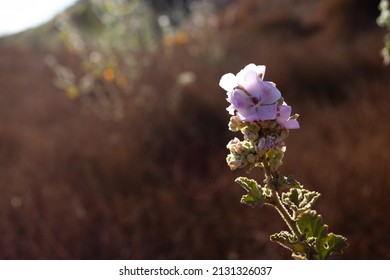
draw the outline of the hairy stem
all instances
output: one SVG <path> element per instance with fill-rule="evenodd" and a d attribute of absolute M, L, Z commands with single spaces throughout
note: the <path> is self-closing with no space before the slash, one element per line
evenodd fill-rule
<path fill-rule="evenodd" d="M 272 204 L 278 212 L 291 231 L 296 237 L 298 239 L 300 238 L 301 234 L 295 222 L 281 201 L 280 197 L 277 192 L 273 189 L 271 191 L 273 200 L 273 204 Z"/>
<path fill-rule="evenodd" d="M 266 186 L 271 190 L 272 198 L 270 203 L 269 204 L 273 206 L 278 212 L 290 230 L 295 236 L 299 240 L 301 236 L 302 235 L 295 222 L 283 204 L 280 197 L 278 193 L 278 187 L 279 189 L 278 183 L 276 179 L 278 174 L 272 174 L 271 170 L 267 161 L 263 161 L 264 170 L 266 178 Z"/>

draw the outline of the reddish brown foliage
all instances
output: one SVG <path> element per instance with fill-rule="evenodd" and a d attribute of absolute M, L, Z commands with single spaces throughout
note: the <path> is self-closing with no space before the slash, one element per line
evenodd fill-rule
<path fill-rule="evenodd" d="M 135 106 L 131 97 L 124 119 L 118 122 L 103 120 L 83 110 L 81 105 L 67 99 L 63 93 L 52 85 L 52 73 L 44 66 L 42 54 L 0 46 L 0 249 L 0 259 L 211 259 L 289 259 L 289 253 L 268 240 L 270 234 L 285 228 L 273 209 L 251 209 L 239 204 L 241 189 L 233 181 L 237 173 L 231 173 L 224 161 L 226 144 L 233 135 L 227 131 L 228 118 L 224 92 L 218 86 L 219 77 L 226 72 L 236 72 L 250 62 L 267 65 L 266 79 L 275 81 L 286 99 L 300 115 L 301 129 L 290 133 L 286 157 L 282 169 L 285 174 L 292 174 L 308 188 L 323 193 L 317 205 L 331 231 L 348 237 L 350 246 L 341 259 L 390 259 L 388 233 L 390 225 L 387 218 L 390 156 L 390 134 L 387 123 L 390 116 L 389 103 L 390 71 L 382 65 L 379 53 L 383 33 L 374 25 L 375 15 L 357 1 L 324 1 L 318 5 L 308 0 L 290 9 L 282 2 L 248 0 L 229 7 L 221 17 L 219 36 L 213 39 L 223 47 L 223 57 L 215 61 L 204 46 L 194 55 L 188 44 L 177 48 L 173 57 L 163 51 L 154 57 L 153 69 L 145 69 L 144 83 L 159 89 L 158 93 L 142 107 Z M 182 89 L 174 106 L 166 100 L 173 99 L 172 86 L 177 75 L 184 71 L 193 71 L 197 77 L 196 83 Z M 346 18 L 341 17 L 342 11 L 350 9 L 356 7 Z M 355 30 L 356 19 L 366 20 Z"/>

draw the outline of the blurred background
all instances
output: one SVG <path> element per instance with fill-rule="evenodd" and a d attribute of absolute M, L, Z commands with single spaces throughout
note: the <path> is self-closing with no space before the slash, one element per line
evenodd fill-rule
<path fill-rule="evenodd" d="M 266 80 L 274 81 L 286 100 L 300 116 L 301 129 L 290 132 L 282 173 L 292 175 L 309 189 L 319 191 L 322 195 L 315 206 L 333 232 L 347 236 L 350 246 L 338 259 L 390 259 L 389 223 L 390 153 L 390 68 L 384 65 L 380 52 L 386 30 L 376 24 L 379 1 L 337 0 L 254 0 L 185 1 L 85 0 L 77 2 L 48 22 L 35 28 L 0 38 L 0 259 L 290 259 L 290 252 L 269 241 L 270 234 L 286 229 L 275 210 L 266 207 L 252 209 L 239 203 L 244 192 L 233 180 L 243 172 L 231 172 L 225 162 L 227 142 L 237 135 L 227 130 L 229 118 L 224 90 L 218 87 L 220 77 L 227 72 L 236 73 L 249 63 L 267 65 Z M 253 170 L 249 176 L 261 181 L 261 170 Z"/>

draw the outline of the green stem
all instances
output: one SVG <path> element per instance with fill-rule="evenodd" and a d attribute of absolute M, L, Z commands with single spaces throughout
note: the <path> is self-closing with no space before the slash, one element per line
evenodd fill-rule
<path fill-rule="evenodd" d="M 298 239 L 300 238 L 301 234 L 301 233 L 296 224 L 281 201 L 280 197 L 277 192 L 273 189 L 271 189 L 272 196 L 273 200 L 273 204 L 272 204 L 278 212 L 291 231 L 296 237 Z"/>
<path fill-rule="evenodd" d="M 301 236 L 302 235 L 295 222 L 283 204 L 277 190 L 278 190 L 278 183 L 276 179 L 274 179 L 279 177 L 277 173 L 273 174 L 266 160 L 263 161 L 264 170 L 266 178 L 266 187 L 267 187 L 271 190 L 272 198 L 271 202 L 269 204 L 273 206 L 278 212 L 291 231 L 295 236 L 299 240 Z"/>

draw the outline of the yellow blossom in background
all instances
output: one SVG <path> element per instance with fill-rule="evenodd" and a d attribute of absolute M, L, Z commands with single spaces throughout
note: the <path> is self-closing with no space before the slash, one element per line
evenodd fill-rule
<path fill-rule="evenodd" d="M 68 98 L 73 99 L 77 98 L 78 96 L 79 98 L 79 93 L 78 89 L 74 86 L 69 86 L 66 90 L 66 94 Z"/>

